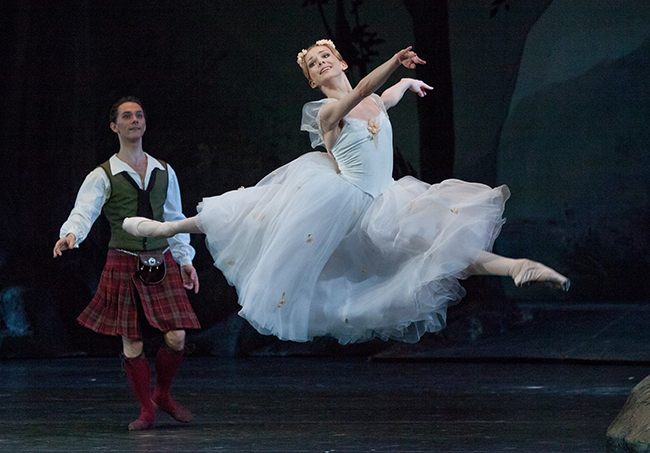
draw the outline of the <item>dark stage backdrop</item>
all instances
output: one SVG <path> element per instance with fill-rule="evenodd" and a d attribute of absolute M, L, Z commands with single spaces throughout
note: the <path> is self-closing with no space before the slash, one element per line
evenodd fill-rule
<path fill-rule="evenodd" d="M 520 322 L 516 302 L 536 299 L 554 303 L 647 302 L 648 292 L 643 282 L 650 269 L 648 121 L 650 117 L 650 7 L 645 0 L 631 0 L 620 6 L 598 1 L 547 0 L 494 2 L 486 0 L 366 0 L 355 11 L 353 1 L 165 1 L 117 2 L 7 0 L 1 5 L 2 73 L 0 219 L 4 237 L 0 245 L 0 357 L 114 353 L 120 341 L 100 337 L 79 327 L 74 320 L 93 295 L 105 259 L 108 228 L 101 218 L 81 247 L 53 261 L 51 251 L 86 174 L 117 150 L 117 140 L 108 127 L 108 108 L 117 98 L 129 94 L 142 98 L 149 116 L 144 150 L 170 163 L 179 175 L 186 215 L 193 215 L 201 198 L 255 183 L 268 172 L 309 150 L 307 136 L 299 131 L 301 104 L 321 96 L 309 88 L 294 60 L 297 52 L 321 37 L 333 37 L 357 58 L 350 75 L 355 80 L 409 43 L 430 63 L 414 74 L 402 68 L 392 79 L 414 75 L 434 84 L 435 93 L 421 101 L 409 96 L 391 113 L 398 155 L 404 159 L 397 173 L 411 172 L 432 183 L 451 176 L 489 184 L 508 184 L 514 194 L 506 209 L 507 223 L 495 247 L 498 253 L 541 260 L 570 276 L 575 286 L 567 295 L 516 289 L 509 281 L 469 280 L 467 302 L 450 314 L 451 324 L 470 315 L 481 322 L 483 312 L 499 318 L 498 328 Z M 191 299 L 205 331 L 193 333 L 199 354 L 247 354 L 273 344 L 236 317 L 236 293 L 213 266 L 200 237 L 193 238 L 202 291 Z M 313 346 L 322 352 L 368 354 L 385 347 L 380 343 L 340 348 L 327 339 Z M 472 330 L 472 338 L 489 333 L 488 327 Z"/>

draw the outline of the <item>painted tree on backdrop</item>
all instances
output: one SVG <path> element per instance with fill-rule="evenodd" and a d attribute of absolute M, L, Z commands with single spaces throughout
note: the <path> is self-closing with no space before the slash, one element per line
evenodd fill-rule
<path fill-rule="evenodd" d="M 403 0 L 406 7 L 412 17 L 415 39 L 414 45 L 416 49 L 427 49 L 434 57 L 429 59 L 427 64 L 416 69 L 419 78 L 432 81 L 435 90 L 428 102 L 419 103 L 419 111 L 422 178 L 428 181 L 436 182 L 451 176 L 453 172 L 455 155 L 450 45 L 449 8 L 454 6 L 448 1 Z M 527 34 L 554 0 L 531 0 L 524 2 L 509 0 L 493 0 L 486 8 L 486 20 L 506 20 L 509 24 L 503 30 L 504 37 L 512 48 L 502 54 L 502 62 L 495 62 L 503 69 L 501 76 L 493 80 L 485 80 L 485 90 L 496 90 L 503 94 L 503 101 L 494 107 L 493 113 L 498 117 L 498 124 L 503 124 L 507 117 L 511 97 L 514 91 Z M 471 169 L 472 174 L 463 173 L 464 177 L 491 185 L 497 185 L 497 154 L 501 129 L 495 132 L 490 148 L 476 151 L 482 154 L 479 164 Z M 500 86 L 491 86 L 496 83 Z"/>
<path fill-rule="evenodd" d="M 428 63 L 415 70 L 418 78 L 426 81 L 435 88 L 426 99 L 418 103 L 421 178 L 426 182 L 435 183 L 452 177 L 455 153 L 455 136 L 453 116 L 453 94 L 449 38 L 448 1 L 402 0 L 412 18 L 415 40 L 413 44 L 415 49 L 426 49 L 424 58 Z"/>

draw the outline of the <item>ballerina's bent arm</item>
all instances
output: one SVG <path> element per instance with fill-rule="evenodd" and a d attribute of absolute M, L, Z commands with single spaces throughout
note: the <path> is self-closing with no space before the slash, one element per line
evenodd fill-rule
<path fill-rule="evenodd" d="M 401 65 L 412 69 L 418 64 L 427 64 L 424 60 L 420 59 L 410 46 L 398 52 L 391 58 L 371 72 L 358 83 L 356 87 L 352 88 L 344 72 L 347 67 L 347 63 L 334 57 L 326 46 L 320 46 L 310 50 L 306 57 L 310 80 L 310 85 L 315 88 L 319 87 L 327 97 L 337 99 L 337 101 L 324 105 L 320 113 L 321 129 L 326 146 L 329 150 L 328 143 L 334 143 L 330 136 L 334 132 L 338 132 L 340 121 L 365 98 L 374 92 L 385 83 L 390 75 Z M 393 105 L 400 99 L 405 90 L 410 88 L 413 83 L 400 82 L 392 93 Z M 421 92 L 431 87 L 420 82 L 419 88 Z"/>

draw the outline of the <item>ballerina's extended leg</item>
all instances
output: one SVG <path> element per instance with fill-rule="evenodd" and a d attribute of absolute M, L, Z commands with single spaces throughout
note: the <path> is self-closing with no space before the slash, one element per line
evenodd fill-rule
<path fill-rule="evenodd" d="M 526 259 L 515 259 L 507 258 L 487 252 L 482 252 L 476 262 L 467 269 L 472 275 L 488 275 L 509 276 L 513 278 L 515 285 L 522 287 L 535 285 L 546 286 L 557 289 L 568 291 L 570 284 L 570 280 L 552 269 L 538 262 Z"/>
<path fill-rule="evenodd" d="M 124 219 L 122 227 L 127 232 L 137 237 L 144 237 L 167 238 L 171 237 L 179 233 L 201 233 L 196 224 L 194 217 L 172 222 L 160 222 L 142 217 L 129 217 Z"/>

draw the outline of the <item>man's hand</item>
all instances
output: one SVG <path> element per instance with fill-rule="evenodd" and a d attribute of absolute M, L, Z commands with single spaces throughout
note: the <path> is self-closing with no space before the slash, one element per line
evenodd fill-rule
<path fill-rule="evenodd" d="M 73 248 L 76 240 L 75 234 L 69 232 L 66 236 L 58 240 L 55 245 L 53 251 L 53 257 L 61 256 L 63 251 Z"/>
<path fill-rule="evenodd" d="M 195 269 L 192 265 L 186 265 L 181 267 L 181 275 L 183 283 L 184 288 L 188 290 L 194 289 L 195 295 L 199 290 L 199 284 L 198 275 Z"/>

